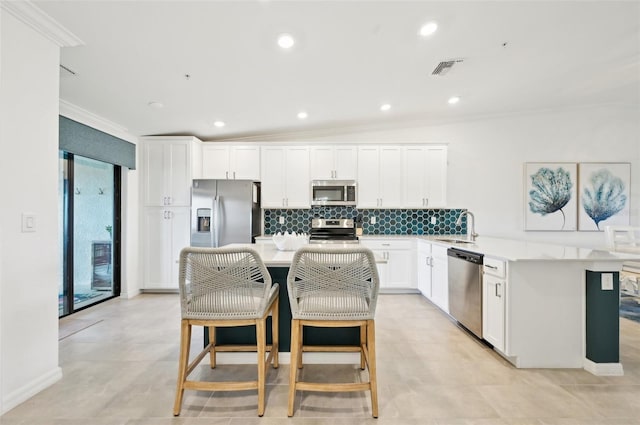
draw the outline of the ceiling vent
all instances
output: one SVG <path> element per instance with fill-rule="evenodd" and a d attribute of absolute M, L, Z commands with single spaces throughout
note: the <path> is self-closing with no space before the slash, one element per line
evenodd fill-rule
<path fill-rule="evenodd" d="M 460 63 L 461 63 L 465 60 L 462 59 L 451 59 L 451 60 L 440 62 L 432 72 L 432 75 L 436 75 L 443 76 L 447 74 L 452 68 L 455 64 Z"/>
<path fill-rule="evenodd" d="M 61 64 L 60 65 L 60 77 L 74 77 L 78 74 L 76 72 L 65 66 Z"/>

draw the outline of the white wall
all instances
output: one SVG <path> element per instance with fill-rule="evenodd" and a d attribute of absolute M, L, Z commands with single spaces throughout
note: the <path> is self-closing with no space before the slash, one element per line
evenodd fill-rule
<path fill-rule="evenodd" d="M 410 142 L 433 143 L 447 143 L 449 147 L 448 192 L 448 205 L 453 208 L 467 208 L 475 214 L 477 232 L 481 235 L 501 236 L 519 239 L 538 240 L 583 246 L 601 245 L 604 241 L 602 232 L 524 232 L 524 180 L 523 163 L 528 162 L 631 162 L 631 224 L 639 226 L 640 182 L 640 110 L 636 107 L 609 105 L 594 106 L 532 112 L 482 118 L 437 125 L 422 125 L 414 123 L 397 124 L 392 128 L 370 131 L 362 128 L 357 131 L 324 131 L 325 135 L 283 136 L 271 141 L 306 141 L 310 143 L 319 141 L 395 143 Z"/>
<path fill-rule="evenodd" d="M 2 70 L 0 76 L 0 180 L 2 184 L 2 201 L 0 210 L 0 386 L 1 412 L 5 412 L 62 377 L 58 364 L 58 312 L 57 293 L 59 258 L 58 210 L 57 206 L 58 146 L 59 46 L 18 21 L 10 13 L 3 12 L 0 17 L 0 53 Z M 21 233 L 21 213 L 35 213 L 37 229 L 34 233 Z"/>

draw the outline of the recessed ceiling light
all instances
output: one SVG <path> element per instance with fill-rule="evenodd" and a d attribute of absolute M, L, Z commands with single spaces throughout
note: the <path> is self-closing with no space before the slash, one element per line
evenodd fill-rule
<path fill-rule="evenodd" d="M 147 106 L 157 109 L 163 108 L 164 104 L 158 101 L 150 101 Z"/>
<path fill-rule="evenodd" d="M 212 124 L 216 127 L 221 128 L 225 126 L 226 125 L 225 122 L 221 121 L 216 121 Z"/>
<path fill-rule="evenodd" d="M 391 106 L 390 104 L 384 104 L 380 106 L 380 110 L 382 111 L 386 111 L 390 110 Z"/>
<path fill-rule="evenodd" d="M 423 37 L 427 37 L 431 35 L 437 31 L 438 25 L 435 21 L 432 21 L 425 24 L 421 27 L 419 31 L 419 35 Z"/>
<path fill-rule="evenodd" d="M 457 104 L 460 100 L 460 98 L 458 96 L 454 96 L 448 99 L 448 103 L 452 105 L 455 104 Z"/>
<path fill-rule="evenodd" d="M 307 112 L 302 111 L 297 114 L 298 119 L 306 119 L 308 116 Z"/>
<path fill-rule="evenodd" d="M 277 42 L 280 47 L 284 49 L 287 49 L 291 48 L 295 44 L 295 40 L 292 35 L 291 35 L 287 33 L 284 33 L 279 35 Z"/>

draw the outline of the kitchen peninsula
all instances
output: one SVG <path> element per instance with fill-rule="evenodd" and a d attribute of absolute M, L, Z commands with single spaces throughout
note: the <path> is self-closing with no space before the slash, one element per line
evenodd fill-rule
<path fill-rule="evenodd" d="M 497 278 L 500 286 L 486 286 L 496 280 L 495 276 L 484 276 L 484 327 L 489 326 L 488 334 L 496 337 L 491 342 L 497 352 L 519 368 L 583 368 L 597 375 L 619 375 L 624 372 L 619 361 L 618 273 L 624 261 L 639 260 L 640 255 L 612 252 L 602 249 L 592 249 L 488 237 L 482 236 L 472 243 L 455 242 L 464 236 L 365 235 L 360 239 L 365 245 L 368 238 L 400 239 L 443 249 L 454 247 L 484 255 L 486 265 L 497 268 L 500 273 Z M 263 258 L 276 282 L 286 283 L 286 275 L 293 253 L 278 251 L 272 244 L 262 241 L 254 246 Z"/>

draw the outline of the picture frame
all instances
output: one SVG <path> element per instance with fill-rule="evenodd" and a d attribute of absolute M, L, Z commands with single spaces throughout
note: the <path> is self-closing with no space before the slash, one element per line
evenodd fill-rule
<path fill-rule="evenodd" d="M 604 227 L 608 225 L 630 225 L 630 201 L 631 163 L 593 163 L 579 163 L 578 176 L 578 195 L 579 199 L 578 218 L 578 230 L 583 231 L 604 231 Z"/>
<path fill-rule="evenodd" d="M 577 194 L 578 164 L 566 162 L 533 162 L 524 164 L 524 223 L 525 231 L 575 231 L 577 227 L 577 213 L 578 203 Z"/>

